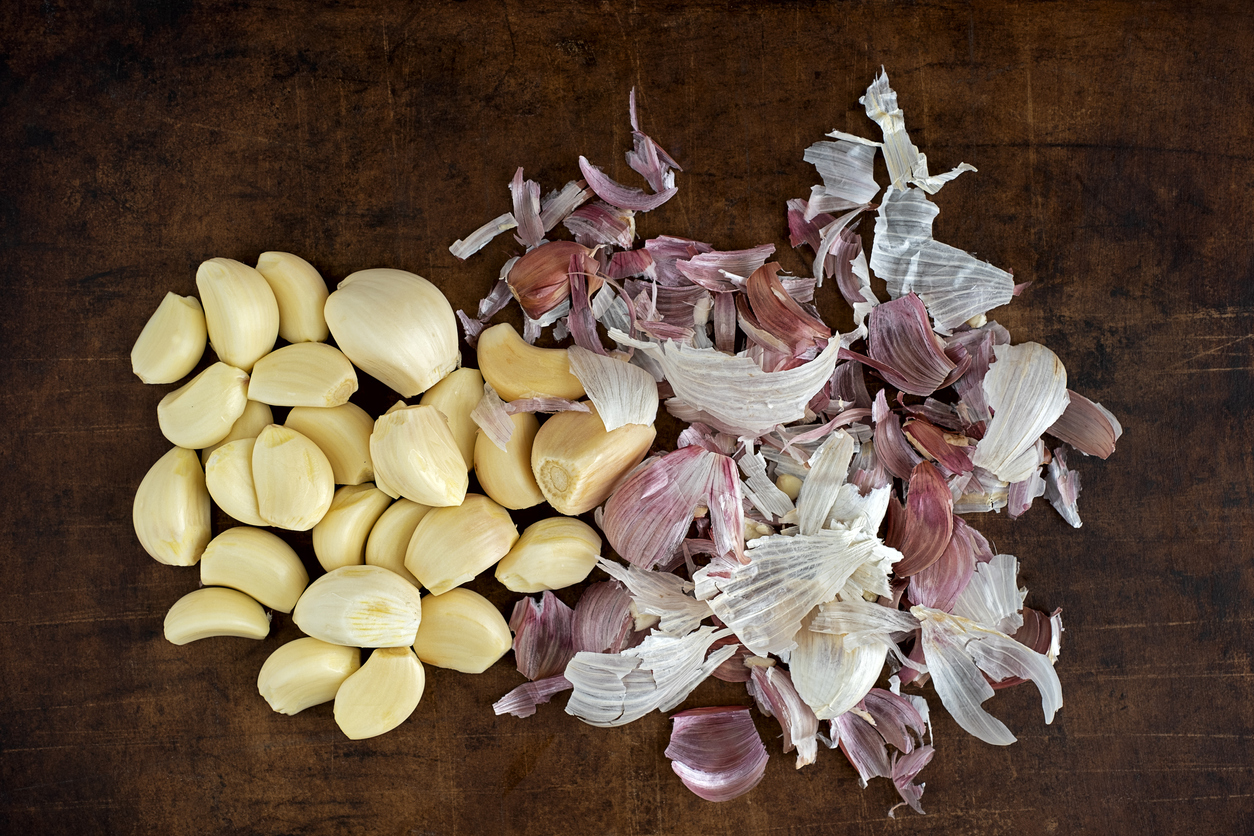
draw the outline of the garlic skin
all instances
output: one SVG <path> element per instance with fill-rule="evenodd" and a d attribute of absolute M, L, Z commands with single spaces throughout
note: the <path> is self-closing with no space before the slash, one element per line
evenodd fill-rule
<path fill-rule="evenodd" d="M 369 482 L 361 485 L 340 487 L 335 493 L 330 508 L 320 522 L 313 528 L 312 537 L 315 554 L 322 567 L 328 571 L 344 566 L 363 564 L 366 541 L 375 523 L 393 501 Z"/>
<path fill-rule="evenodd" d="M 337 725 L 349 739 L 359 740 L 378 736 L 394 729 L 411 716 L 421 699 L 425 688 L 425 674 L 422 664 L 408 646 L 376 649 L 360 668 L 343 681 L 335 696 L 334 714 Z"/>
<path fill-rule="evenodd" d="M 236 590 L 216 587 L 205 587 L 189 593 L 178 600 L 167 613 L 164 622 L 164 637 L 173 644 L 182 645 L 205 638 L 229 636 L 261 640 L 269 634 L 270 619 L 260 604 L 249 596 Z"/>
<path fill-rule="evenodd" d="M 214 451 L 224 444 L 243 438 L 256 438 L 265 427 L 274 422 L 272 411 L 268 405 L 255 401 L 246 401 L 244 411 L 235 422 L 226 436 L 218 442 L 203 449 L 200 456 L 202 464 L 207 464 L 209 458 Z"/>
<path fill-rule="evenodd" d="M 273 292 L 263 276 L 253 268 L 232 259 L 214 258 L 202 263 L 198 269 L 196 281 L 205 313 L 209 342 L 221 360 L 246 372 L 251 370 L 254 363 L 272 349 L 278 336 L 279 322 L 279 309 Z"/>
<path fill-rule="evenodd" d="M 508 416 L 514 428 L 504 451 L 482 431 L 478 433 L 474 453 L 474 469 L 484 492 L 495 501 L 507 509 L 516 510 L 530 508 L 543 502 L 545 498 L 532 472 L 531 459 L 533 441 L 540 428 L 539 420 L 531 413 L 518 413 Z"/>
<path fill-rule="evenodd" d="M 402 498 L 397 500 L 383 512 L 370 531 L 365 547 L 364 560 L 367 565 L 381 566 L 399 575 L 417 587 L 421 584 L 405 566 L 406 552 L 414 531 L 423 517 L 431 511 L 431 507 Z"/>
<path fill-rule="evenodd" d="M 344 404 L 358 388 L 356 372 L 346 356 L 338 349 L 325 343 L 303 342 L 283 347 L 268 354 L 255 363 L 248 388 L 248 398 L 274 406 L 334 407 Z"/>
<path fill-rule="evenodd" d="M 413 646 L 419 660 L 426 664 L 470 674 L 483 673 L 510 650 L 513 640 L 508 624 L 494 605 L 483 596 L 465 588 L 454 588 L 442 594 L 425 597 L 422 623 Z"/>
<path fill-rule="evenodd" d="M 497 565 L 495 576 L 506 588 L 514 592 L 529 593 L 566 588 L 585 580 L 597 563 L 602 547 L 602 539 L 592 527 L 574 517 L 552 517 L 535 523 L 527 528 L 511 550 Z"/>
<path fill-rule="evenodd" d="M 293 430 L 279 425 L 270 425 L 258 435 L 253 450 L 252 469 L 260 516 L 272 526 L 295 531 L 309 530 L 320 521 L 330 507 L 334 492 L 333 472 L 326 457 L 312 441 Z"/>
<path fill-rule="evenodd" d="M 582 383 L 570 371 L 569 356 L 566 349 L 545 349 L 528 344 L 509 323 L 502 323 L 486 329 L 480 334 L 477 349 L 481 374 L 505 401 L 537 397 L 557 397 L 573 400 L 583 397 L 585 393 Z"/>
<path fill-rule="evenodd" d="M 158 422 L 163 435 L 175 445 L 192 449 L 204 448 L 223 440 L 246 408 L 249 377 L 244 371 L 219 361 L 207 368 L 184 385 L 163 397 L 157 407 Z"/>
<path fill-rule="evenodd" d="M 488 497 L 476 494 L 467 494 L 461 506 L 436 508 L 424 516 L 416 528 L 407 548 L 405 566 L 432 594 L 439 595 L 472 579 L 504 557 L 519 538 L 517 530 L 507 511 Z"/>
<path fill-rule="evenodd" d="M 471 417 L 471 412 L 478 403 L 483 391 L 483 378 L 479 370 L 471 368 L 461 368 L 450 373 L 423 394 L 419 405 L 436 407 L 446 417 L 449 428 L 468 467 L 473 463 L 478 426 Z"/>
<path fill-rule="evenodd" d="M 309 582 L 308 574 L 296 552 L 278 536 L 258 528 L 239 526 L 222 532 L 208 544 L 200 561 L 201 583 L 206 586 L 230 587 L 251 596 L 261 604 L 279 612 L 290 613 Z"/>
<path fill-rule="evenodd" d="M 376 482 L 380 489 L 396 491 L 399 495 L 419 503 L 438 507 L 455 506 L 461 504 L 469 484 L 467 468 L 443 414 L 434 407 L 421 405 L 401 408 L 384 414 L 376 420 L 370 439 L 370 451 L 375 470 Z"/>
<path fill-rule="evenodd" d="M 210 456 L 205 466 L 205 482 L 211 498 L 230 517 L 244 524 L 254 526 L 267 526 L 267 522 L 260 514 L 252 469 L 252 460 L 256 438 L 244 438 L 219 446 Z"/>
<path fill-rule="evenodd" d="M 298 406 L 291 409 L 284 425 L 306 436 L 323 451 L 331 465 L 336 485 L 358 485 L 374 479 L 374 470 L 370 452 L 370 436 L 374 428 L 374 420 L 364 409 L 350 402 L 333 407 L 314 407 Z"/>
<path fill-rule="evenodd" d="M 589 412 L 561 412 L 549 418 L 537 433 L 532 446 L 531 465 L 537 482 L 546 499 L 560 513 L 571 516 L 585 513 L 605 501 L 619 479 L 642 461 L 656 437 L 654 425 L 627 424 L 607 433 L 595 406 L 591 406 Z"/>
<path fill-rule="evenodd" d="M 272 251 L 261 253 L 255 268 L 265 279 L 274 294 L 279 311 L 279 336 L 290 343 L 323 342 L 330 336 L 324 314 L 324 306 L 329 293 L 327 286 L 320 273 L 304 259 L 291 253 Z"/>
<path fill-rule="evenodd" d="M 603 281 L 596 274 L 600 267 L 589 249 L 573 241 L 556 240 L 539 245 L 518 259 L 509 271 L 507 279 L 510 290 L 528 317 L 537 320 L 570 297 L 569 272 L 572 257 L 578 258 L 583 269 L 591 278 L 589 293 L 597 291 Z"/>
<path fill-rule="evenodd" d="M 458 366 L 460 358 L 456 320 L 448 301 L 436 286 L 418 275 L 397 269 L 380 268 L 355 272 L 344 279 L 326 301 L 324 312 L 329 329 L 341 351 L 356 365 L 405 397 L 415 396 L 429 388 Z"/>
<path fill-rule="evenodd" d="M 359 649 L 331 644 L 309 637 L 303 637 L 282 645 L 269 656 L 259 672 L 257 683 L 258 692 L 275 712 L 286 715 L 294 715 L 310 707 L 333 700 L 342 683 L 361 666 Z"/>
<path fill-rule="evenodd" d="M 422 615 L 422 605 L 418 590 L 402 578 L 381 567 L 362 565 L 338 568 L 317 579 L 306 589 L 293 610 L 293 622 L 306 634 L 334 644 L 358 647 L 407 647 L 413 644 Z"/>
<path fill-rule="evenodd" d="M 166 565 L 191 566 L 198 562 L 210 538 L 211 506 L 203 472 L 195 453 L 185 448 L 174 447 L 162 456 L 149 470 L 139 485 L 133 505 L 133 525 L 143 549 L 157 561 Z"/>
<path fill-rule="evenodd" d="M 142 330 L 131 351 L 132 371 L 146 384 L 166 384 L 178 381 L 194 369 L 204 352 L 207 336 L 204 312 L 199 301 L 193 296 L 182 297 L 170 291 L 165 296 Z"/>

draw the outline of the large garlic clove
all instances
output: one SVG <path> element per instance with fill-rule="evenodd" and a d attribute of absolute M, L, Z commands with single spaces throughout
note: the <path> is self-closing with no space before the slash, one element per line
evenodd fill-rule
<path fill-rule="evenodd" d="M 141 545 L 150 556 L 166 565 L 191 566 L 196 564 L 210 539 L 211 506 L 203 472 L 195 453 L 185 448 L 175 447 L 162 456 L 149 470 L 139 485 L 133 505 L 133 525 Z"/>
<path fill-rule="evenodd" d="M 279 311 L 279 336 L 290 343 L 321 342 L 327 339 L 329 332 L 324 315 L 324 306 L 329 293 L 325 282 L 319 272 L 304 259 L 289 253 L 272 251 L 261 253 L 255 268 L 266 280 L 275 296 Z"/>
<path fill-rule="evenodd" d="M 243 414 L 237 419 L 226 436 L 220 441 L 203 449 L 200 456 L 202 464 L 207 464 L 209 457 L 216 449 L 224 444 L 243 438 L 256 438 L 264 428 L 270 424 L 274 423 L 272 411 L 268 405 L 251 400 L 246 403 Z"/>
<path fill-rule="evenodd" d="M 258 675 L 258 691 L 276 713 L 294 715 L 310 707 L 333 700 L 342 683 L 361 666 L 359 649 L 331 644 L 311 637 L 303 637 L 282 645 L 267 658 Z"/>
<path fill-rule="evenodd" d="M 309 530 L 321 520 L 330 506 L 334 492 L 334 479 L 330 463 L 318 447 L 306 437 L 287 427 L 271 424 L 261 432 L 255 442 L 252 460 L 252 469 L 260 516 L 271 525 L 280 528 L 299 531 Z"/>
<path fill-rule="evenodd" d="M 378 486 L 384 490 L 383 485 L 404 497 L 423 504 L 440 507 L 461 504 L 469 483 L 466 465 L 442 413 L 433 406 L 408 406 L 386 414 L 376 420 L 370 440 L 370 451 Z"/>
<path fill-rule="evenodd" d="M 339 348 L 359 367 L 405 397 L 411 397 L 425 391 L 458 366 L 460 358 L 456 320 L 448 301 L 436 286 L 420 276 L 401 270 L 384 268 L 359 271 L 345 278 L 328 298 L 324 308 L 327 324 Z"/>
<path fill-rule="evenodd" d="M 222 445 L 211 454 L 205 466 L 205 482 L 211 498 L 230 517 L 247 525 L 256 526 L 265 526 L 269 524 L 260 514 L 252 469 L 252 461 L 256 438 L 244 438 Z"/>
<path fill-rule="evenodd" d="M 423 618 L 413 647 L 418 657 L 424 664 L 473 674 L 482 673 L 511 649 L 513 638 L 507 622 L 495 606 L 483 596 L 465 588 L 454 588 L 445 593 L 424 597 Z"/>
<path fill-rule="evenodd" d="M 514 592 L 529 593 L 560 589 L 582 582 L 596 565 L 602 546 L 602 539 L 592 527 L 574 517 L 553 517 L 536 522 L 528 527 L 511 550 L 497 565 L 495 577 L 507 588 Z"/>
<path fill-rule="evenodd" d="M 452 372 L 424 393 L 420 401 L 420 405 L 436 407 L 446 417 L 449 428 L 468 467 L 473 462 L 476 435 L 478 428 L 471 415 L 483 394 L 483 377 L 477 369 L 461 368 Z"/>
<path fill-rule="evenodd" d="M 564 349 L 545 349 L 528 344 L 509 323 L 502 323 L 486 329 L 480 334 L 477 347 L 477 355 L 483 377 L 505 401 L 536 397 L 557 397 L 575 400 L 584 396 L 585 392 L 581 382 L 570 372 L 568 352 Z"/>
<path fill-rule="evenodd" d="M 421 619 L 421 602 L 418 590 L 404 579 L 381 567 L 362 565 L 338 568 L 317 579 L 304 591 L 293 612 L 293 621 L 306 634 L 334 644 L 359 647 L 396 647 L 412 645 Z"/>
<path fill-rule="evenodd" d="M 230 636 L 259 640 L 268 636 L 270 620 L 260 603 L 238 590 L 215 587 L 205 587 L 189 593 L 178 600 L 167 613 L 164 622 L 165 639 L 176 645 L 183 645 L 193 641 L 211 637 Z"/>
<path fill-rule="evenodd" d="M 348 676 L 335 695 L 334 715 L 337 725 L 349 739 L 358 740 L 378 736 L 394 729 L 410 717 L 420 701 L 425 687 L 425 673 L 421 663 L 408 646 L 376 649 L 358 671 Z"/>
<path fill-rule="evenodd" d="M 607 433 L 594 404 L 588 412 L 561 412 L 548 419 L 537 434 L 532 447 L 532 468 L 538 484 L 546 499 L 560 513 L 572 516 L 587 512 L 607 499 L 615 483 L 643 459 L 657 434 L 653 425 L 627 424 Z"/>
<path fill-rule="evenodd" d="M 224 530 L 207 545 L 200 563 L 202 585 L 229 587 L 245 593 L 263 605 L 279 612 L 290 613 L 309 582 L 308 574 L 296 552 L 278 536 L 257 528 L 241 526 Z"/>
<path fill-rule="evenodd" d="M 191 372 L 197 364 L 204 352 L 207 334 L 204 313 L 199 301 L 193 296 L 181 297 L 170 291 L 163 299 L 142 330 L 132 349 L 131 358 L 133 372 L 145 383 L 154 384 L 174 383 Z"/>
<path fill-rule="evenodd" d="M 484 491 L 487 495 L 507 509 L 517 510 L 539 505 L 545 498 L 532 472 L 531 459 L 533 441 L 540 428 L 539 420 L 532 413 L 518 413 L 509 416 L 514 428 L 504 451 L 484 433 L 479 430 L 474 453 L 474 470 Z"/>
<path fill-rule="evenodd" d="M 489 498 L 478 494 L 468 494 L 460 506 L 435 508 L 424 516 L 416 528 L 407 549 L 405 566 L 432 594 L 441 594 L 473 578 L 505 556 L 518 538 L 518 532 L 507 511 Z"/>
<path fill-rule="evenodd" d="M 322 567 L 328 571 L 344 566 L 363 564 L 366 541 L 375 523 L 392 502 L 391 498 L 369 483 L 355 486 L 345 486 L 336 490 L 330 508 L 322 519 L 313 529 L 312 538 L 315 554 Z"/>
<path fill-rule="evenodd" d="M 347 403 L 349 396 L 359 388 L 356 373 L 346 356 L 338 349 L 325 343 L 302 342 L 280 348 L 260 359 L 254 366 L 248 388 L 248 398 L 275 406 L 334 407 Z"/>
<path fill-rule="evenodd" d="M 175 445 L 192 449 L 204 448 L 223 440 L 246 408 L 249 376 L 243 371 L 221 361 L 208 367 L 183 386 L 165 395 L 158 404 L 157 413 L 159 426 L 164 436 Z"/>
<path fill-rule="evenodd" d="M 373 479 L 374 474 L 369 445 L 375 421 L 365 410 L 351 402 L 333 407 L 294 407 L 289 413 L 284 425 L 310 438 L 323 452 L 331 464 L 336 485 L 358 485 Z"/>
<path fill-rule="evenodd" d="M 274 294 L 264 277 L 253 268 L 232 259 L 214 258 L 202 263 L 198 269 L 196 281 L 205 313 L 209 342 L 221 360 L 246 372 L 251 370 L 254 363 L 272 349 L 278 336 L 279 312 Z"/>
<path fill-rule="evenodd" d="M 396 573 L 418 587 L 420 583 L 404 565 L 408 545 L 419 522 L 432 508 L 403 498 L 395 502 L 383 512 L 371 530 L 366 544 L 364 558 L 366 564 L 380 566 Z"/>

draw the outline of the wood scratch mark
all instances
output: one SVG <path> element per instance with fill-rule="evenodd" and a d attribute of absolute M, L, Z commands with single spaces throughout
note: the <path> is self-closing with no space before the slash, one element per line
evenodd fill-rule
<path fill-rule="evenodd" d="M 1174 371 L 1198 359 L 1218 352 L 1229 347 L 1249 340 L 1254 339 L 1254 335 L 1247 334 L 1237 337 L 1219 345 L 1198 353 L 1167 367 L 1165 371 Z M 1200 371 L 1213 370 L 1215 369 L 1192 369 L 1188 371 Z"/>

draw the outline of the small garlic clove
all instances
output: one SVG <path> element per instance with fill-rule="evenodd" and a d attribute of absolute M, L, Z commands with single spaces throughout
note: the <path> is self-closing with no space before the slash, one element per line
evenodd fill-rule
<path fill-rule="evenodd" d="M 392 502 L 391 498 L 370 483 L 354 486 L 345 486 L 336 490 L 330 507 L 323 519 L 312 529 L 312 538 L 315 554 L 322 567 L 328 571 L 344 566 L 363 564 L 366 541 L 375 523 Z"/>
<path fill-rule="evenodd" d="M 415 587 L 420 586 L 419 581 L 409 572 L 404 563 L 408 545 L 419 522 L 432 508 L 406 499 L 399 499 L 383 512 L 371 530 L 366 544 L 364 558 L 367 565 L 380 566 L 394 572 L 412 583 Z"/>
<path fill-rule="evenodd" d="M 220 446 L 210 455 L 205 467 L 205 482 L 211 498 L 230 517 L 244 524 L 254 526 L 267 526 L 267 521 L 260 515 L 252 469 L 252 461 L 256 438 L 244 438 Z"/>
<path fill-rule="evenodd" d="M 206 586 L 229 587 L 247 594 L 263 605 L 279 612 L 290 613 L 309 582 L 308 574 L 296 552 L 278 536 L 258 528 L 239 526 L 222 532 L 207 545 L 200 563 L 201 583 Z"/>
<path fill-rule="evenodd" d="M 329 461 L 317 446 L 306 437 L 287 427 L 272 424 L 261 432 L 255 442 L 252 460 L 252 469 L 260 516 L 272 526 L 289 530 L 304 531 L 313 528 L 330 507 L 334 492 L 334 479 Z"/>
<path fill-rule="evenodd" d="M 545 498 L 532 472 L 531 457 L 533 441 L 540 428 L 539 420 L 531 413 L 518 413 L 509 416 L 514 428 L 504 451 L 482 431 L 478 433 L 474 453 L 474 469 L 484 492 L 505 508 L 515 510 L 530 508 L 543 502 Z"/>
<path fill-rule="evenodd" d="M 418 658 L 425 664 L 472 674 L 483 673 L 511 649 L 513 638 L 507 622 L 494 605 L 483 596 L 465 588 L 454 588 L 442 594 L 424 597 L 423 618 L 413 647 Z"/>
<path fill-rule="evenodd" d="M 479 336 L 477 353 L 481 374 L 505 401 L 537 397 L 557 397 L 576 400 L 584 396 L 585 392 L 581 382 L 570 372 L 568 352 L 564 349 L 547 349 L 529 345 L 509 323 L 502 323 L 486 329 Z"/>
<path fill-rule="evenodd" d="M 310 707 L 333 700 L 342 683 L 361 666 L 359 649 L 331 644 L 309 637 L 303 637 L 282 645 L 267 658 L 258 675 L 258 691 L 276 713 L 294 715 Z"/>
<path fill-rule="evenodd" d="M 132 349 L 131 358 L 133 372 L 146 384 L 166 384 L 178 381 L 194 369 L 204 352 L 207 335 L 204 312 L 198 300 L 193 296 L 183 297 L 168 292 L 142 330 Z"/>
<path fill-rule="evenodd" d="M 203 449 L 200 456 L 202 464 L 207 464 L 210 455 L 221 445 L 243 438 L 256 438 L 265 427 L 274 422 L 272 411 L 268 405 L 251 400 L 246 403 L 243 414 L 235 421 L 227 435 L 220 441 Z"/>
<path fill-rule="evenodd" d="M 279 311 L 279 336 L 290 343 L 323 342 L 330 335 L 324 315 L 324 305 L 329 294 L 327 286 L 320 273 L 304 259 L 290 253 L 270 251 L 260 254 L 256 269 L 265 279 L 274 294 Z"/>
<path fill-rule="evenodd" d="M 467 468 L 443 414 L 436 407 L 418 405 L 402 408 L 379 417 L 370 438 L 370 453 L 375 470 L 376 484 L 383 490 L 393 489 L 401 496 L 423 504 L 439 507 L 461 504 L 469 484 Z"/>
<path fill-rule="evenodd" d="M 325 343 L 303 342 L 286 346 L 269 353 L 255 363 L 248 388 L 248 398 L 275 406 L 334 407 L 347 403 L 349 396 L 359 388 L 356 373 L 346 356 L 338 349 Z"/>
<path fill-rule="evenodd" d="M 204 474 L 195 453 L 185 448 L 174 447 L 162 456 L 149 470 L 139 485 L 133 505 L 133 525 L 143 549 L 157 561 L 167 565 L 190 566 L 197 564 L 210 538 L 211 510 L 210 496 L 206 488 Z"/>
<path fill-rule="evenodd" d="M 563 412 L 550 417 L 540 429 L 533 442 L 531 463 L 536 480 L 546 499 L 560 513 L 573 516 L 584 513 L 605 501 L 618 480 L 643 460 L 656 435 L 654 425 L 627 424 L 607 433 L 594 405 L 590 405 L 590 412 Z"/>
<path fill-rule="evenodd" d="M 219 361 L 208 367 L 183 386 L 169 393 L 162 398 L 157 407 L 158 422 L 163 435 L 175 445 L 192 449 L 203 448 L 222 441 L 246 408 L 249 377 L 244 371 Z"/>
<path fill-rule="evenodd" d="M 253 268 L 232 259 L 214 258 L 200 264 L 197 273 L 196 282 L 204 309 L 209 341 L 221 360 L 246 372 L 251 370 L 254 363 L 272 349 L 278 336 L 279 312 L 274 294 L 264 277 Z"/>
<path fill-rule="evenodd" d="M 255 639 L 263 639 L 269 634 L 270 620 L 260 603 L 238 590 L 215 587 L 204 587 L 181 597 L 171 608 L 164 619 L 164 634 L 166 639 L 177 646 L 205 638 L 227 636 Z"/>
<path fill-rule="evenodd" d="M 507 511 L 488 497 L 469 493 L 460 506 L 435 508 L 424 516 L 416 528 L 407 549 L 405 567 L 433 594 L 441 594 L 475 577 L 506 555 L 518 539 L 518 532 Z"/>
<path fill-rule="evenodd" d="M 473 461 L 476 435 L 478 428 L 471 415 L 483 393 L 483 377 L 477 369 L 461 368 L 452 372 L 425 392 L 420 401 L 420 405 L 436 407 L 447 419 L 449 428 L 468 467 Z"/>
<path fill-rule="evenodd" d="M 552 517 L 535 523 L 527 528 L 511 550 L 497 565 L 495 576 L 507 589 L 516 592 L 531 593 L 565 588 L 584 581 L 597 564 L 603 541 L 592 527 L 574 517 Z"/>
<path fill-rule="evenodd" d="M 298 406 L 291 409 L 284 425 L 306 436 L 322 450 L 330 462 L 336 485 L 358 485 L 372 480 L 374 475 L 369 446 L 370 436 L 374 428 L 374 419 L 364 410 L 352 402 L 333 407 L 312 407 Z"/>
<path fill-rule="evenodd" d="M 358 740 L 374 737 L 392 730 L 409 718 L 421 700 L 425 686 L 425 673 L 421 663 L 408 646 L 376 649 L 361 667 L 344 681 L 335 695 L 334 715 L 337 725 L 349 739 Z"/>
<path fill-rule="evenodd" d="M 412 645 L 421 619 L 421 602 L 418 590 L 399 576 L 381 567 L 362 565 L 338 568 L 317 579 L 303 593 L 293 610 L 293 622 L 306 634 L 334 644 L 359 647 L 396 647 Z"/>
<path fill-rule="evenodd" d="M 801 479 L 791 474 L 786 473 L 782 473 L 777 476 L 775 482 L 776 486 L 791 500 L 795 503 L 798 498 L 803 484 Z"/>

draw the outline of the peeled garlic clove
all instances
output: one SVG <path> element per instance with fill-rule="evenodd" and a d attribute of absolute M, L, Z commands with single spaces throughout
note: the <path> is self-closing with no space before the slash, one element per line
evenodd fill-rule
<path fill-rule="evenodd" d="M 392 502 L 391 498 L 369 483 L 355 486 L 345 486 L 336 490 L 330 508 L 320 522 L 313 527 L 312 537 L 315 554 L 322 567 L 329 571 L 342 566 L 363 564 L 366 541 L 375 523 Z"/>
<path fill-rule="evenodd" d="M 532 413 L 519 413 L 509 416 L 514 428 L 504 451 L 481 431 L 478 434 L 474 454 L 474 466 L 476 474 L 485 493 L 505 508 L 515 510 L 532 507 L 543 502 L 545 498 L 536 481 L 531 469 L 531 454 L 533 441 L 540 428 L 538 419 Z"/>
<path fill-rule="evenodd" d="M 181 297 L 170 291 L 163 299 L 142 330 L 131 352 L 132 371 L 146 384 L 166 384 L 176 382 L 194 369 L 204 352 L 207 333 L 204 313 L 199 301 L 193 296 Z"/>
<path fill-rule="evenodd" d="M 424 516 L 416 528 L 407 549 L 405 567 L 432 593 L 439 595 L 473 578 L 505 556 L 518 539 L 518 532 L 507 511 L 489 498 L 478 494 L 468 494 L 460 506 L 435 508 Z"/>
<path fill-rule="evenodd" d="M 361 565 L 335 569 L 313 582 L 300 597 L 293 612 L 293 622 L 306 634 L 334 644 L 358 647 L 396 647 L 412 645 L 421 619 L 421 603 L 418 590 L 404 579 L 381 567 Z"/>
<path fill-rule="evenodd" d="M 219 362 L 207 368 L 186 384 L 163 397 L 157 408 L 158 422 L 163 435 L 175 445 L 192 449 L 203 448 L 221 441 L 243 413 L 247 404 L 248 375 L 238 368 Z"/>
<path fill-rule="evenodd" d="M 627 424 L 607 433 L 594 405 L 589 404 L 590 412 L 561 412 L 548 419 L 537 434 L 532 447 L 532 468 L 538 484 L 546 499 L 560 513 L 573 516 L 589 511 L 606 500 L 617 480 L 642 461 L 657 433 L 652 425 Z"/>
<path fill-rule="evenodd" d="M 497 580 L 513 592 L 529 593 L 560 589 L 582 582 L 596 565 L 602 546 L 602 540 L 592 527 L 574 517 L 554 517 L 536 522 L 527 528 L 512 549 L 498 564 L 495 573 Z"/>
<path fill-rule="evenodd" d="M 396 573 L 417 587 L 421 584 L 405 567 L 404 563 L 407 549 L 413 533 L 421 520 L 432 508 L 406 499 L 399 499 L 384 511 L 371 530 L 366 544 L 364 558 L 366 564 L 380 566 Z"/>
<path fill-rule="evenodd" d="M 423 394 L 420 404 L 437 408 L 447 419 L 449 428 L 468 467 L 473 462 L 476 435 L 478 428 L 471 416 L 472 411 L 478 403 L 483 394 L 483 377 L 477 369 L 461 368 L 450 373 Z"/>
<path fill-rule="evenodd" d="M 330 331 L 341 350 L 359 367 L 405 397 L 411 397 L 425 391 L 457 367 L 460 361 L 457 326 L 453 311 L 444 295 L 426 279 L 406 271 L 384 268 L 358 271 L 344 279 L 326 301 L 324 312 Z"/>
<path fill-rule="evenodd" d="M 279 311 L 279 336 L 291 344 L 326 341 L 329 333 L 323 311 L 329 292 L 321 274 L 304 259 L 289 253 L 272 251 L 261 253 L 255 268 L 265 279 L 274 294 Z"/>
<path fill-rule="evenodd" d="M 401 496 L 423 504 L 440 507 L 461 504 L 469 483 L 466 465 L 442 413 L 433 406 L 409 406 L 386 414 L 376 420 L 370 440 L 370 451 L 378 485 L 380 480 Z"/>
<path fill-rule="evenodd" d="M 133 505 L 133 524 L 140 543 L 147 553 L 159 562 L 169 565 L 188 566 L 196 564 L 210 539 L 210 496 L 206 488 L 204 475 L 195 452 L 176 446 L 162 456 L 149 470 L 139 485 Z"/>
<path fill-rule="evenodd" d="M 394 729 L 411 716 L 421 699 L 425 686 L 425 673 L 421 663 L 408 646 L 376 649 L 361 667 L 344 681 L 335 695 L 334 715 L 337 725 L 349 739 L 358 740 L 378 736 Z"/>
<path fill-rule="evenodd" d="M 271 620 L 258 602 L 243 593 L 233 589 L 205 587 L 185 595 L 171 607 L 164 621 L 164 634 L 166 639 L 177 646 L 205 638 L 227 636 L 255 639 L 264 639 L 268 634 Z"/>
<path fill-rule="evenodd" d="M 309 582 L 308 574 L 296 552 L 278 536 L 257 528 L 238 526 L 222 532 L 209 543 L 200 561 L 201 583 L 207 586 L 229 587 L 245 593 L 263 605 L 279 612 L 290 613 Z"/>
<path fill-rule="evenodd" d="M 359 648 L 330 644 L 307 636 L 282 645 L 267 658 L 258 675 L 258 691 L 275 712 L 293 716 L 307 708 L 333 700 L 342 683 L 361 666 Z"/>
<path fill-rule="evenodd" d="M 260 516 L 252 470 L 252 460 L 256 438 L 244 438 L 220 446 L 211 454 L 205 467 L 205 482 L 211 498 L 228 516 L 247 525 L 266 526 L 268 522 Z"/>
<path fill-rule="evenodd" d="M 224 444 L 243 438 L 256 438 L 264 428 L 270 424 L 274 423 L 272 411 L 268 405 L 255 401 L 246 401 L 244 412 L 235 422 L 225 438 L 218 442 L 205 448 L 201 452 L 201 464 L 207 464 L 209 457 L 216 449 Z"/>
<path fill-rule="evenodd" d="M 302 342 L 280 348 L 259 359 L 254 366 L 248 389 L 248 398 L 275 406 L 335 407 L 347 403 L 349 396 L 358 389 L 358 380 L 351 363 L 340 350 L 324 343 Z"/>
<path fill-rule="evenodd" d="M 502 323 L 486 329 L 480 334 L 477 349 L 478 360 L 483 377 L 505 401 L 537 397 L 557 397 L 575 400 L 584 396 L 585 392 L 581 382 L 569 371 L 569 358 L 566 349 L 546 349 L 529 345 L 509 323 Z"/>
<path fill-rule="evenodd" d="M 299 531 L 309 530 L 321 520 L 330 506 L 334 492 L 333 472 L 326 457 L 312 441 L 292 429 L 271 424 L 258 435 L 253 450 L 252 469 L 260 516 L 270 525 L 280 528 Z"/>
<path fill-rule="evenodd" d="M 274 294 L 264 277 L 253 268 L 232 259 L 214 258 L 202 263 L 198 269 L 196 281 L 205 313 L 209 341 L 221 360 L 246 372 L 251 370 L 254 363 L 272 349 L 278 336 L 279 312 Z"/>
<path fill-rule="evenodd" d="M 511 649 L 513 638 L 506 620 L 490 601 L 471 590 L 456 588 L 442 594 L 424 598 L 423 621 L 419 628 L 414 646 L 417 657 L 425 664 L 472 674 L 482 673 Z"/>
<path fill-rule="evenodd" d="M 311 439 L 326 455 L 332 467 L 335 483 L 343 485 L 357 485 L 372 480 L 374 472 L 369 449 L 370 436 L 374 428 L 374 419 L 364 410 L 352 402 L 333 407 L 294 407 L 289 413 L 284 425 Z"/>

